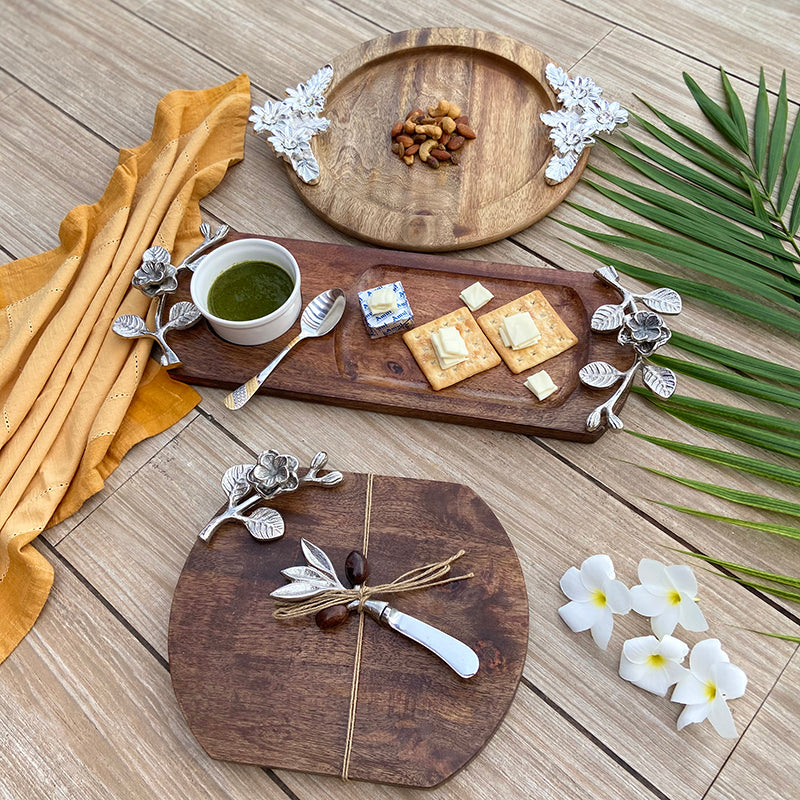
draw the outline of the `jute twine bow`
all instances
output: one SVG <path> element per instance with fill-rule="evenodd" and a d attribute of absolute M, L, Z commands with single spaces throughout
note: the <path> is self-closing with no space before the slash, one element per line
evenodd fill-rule
<path fill-rule="evenodd" d="M 281 602 L 272 615 L 277 619 L 290 619 L 316 613 L 323 609 L 358 600 L 359 621 L 346 737 L 341 778 L 348 781 L 350 760 L 353 741 L 362 652 L 364 620 L 364 603 L 374 595 L 396 594 L 441 585 L 474 577 L 472 572 L 464 575 L 447 577 L 452 564 L 466 553 L 463 549 L 446 560 L 429 564 L 409 570 L 390 583 L 373 586 L 363 586 L 351 589 L 330 589 L 305 600 Z M 366 558 L 368 552 L 373 483 L 374 476 L 371 472 L 367 478 L 364 527 L 362 552 Z"/>
<path fill-rule="evenodd" d="M 364 603 L 371 597 L 377 595 L 395 594 L 437 586 L 474 577 L 474 573 L 444 578 L 450 571 L 451 564 L 466 553 L 463 549 L 445 560 L 428 564 L 408 571 L 390 583 L 373 586 L 364 585 L 354 589 L 330 589 L 305 600 L 299 601 L 287 601 L 279 605 L 273 613 L 274 618 L 281 620 L 290 619 L 317 613 L 321 610 L 340 604 L 346 605 L 354 600 L 359 602 L 357 610 L 362 614 Z"/>

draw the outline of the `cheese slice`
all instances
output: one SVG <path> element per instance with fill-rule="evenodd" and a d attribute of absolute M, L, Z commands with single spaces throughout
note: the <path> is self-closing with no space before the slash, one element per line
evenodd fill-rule
<path fill-rule="evenodd" d="M 536 343 L 541 335 L 529 312 L 525 311 L 514 314 L 505 318 L 498 330 L 503 344 L 513 350 L 517 350 L 528 347 Z"/>
<path fill-rule="evenodd" d="M 555 392 L 558 388 L 554 383 L 549 375 L 544 369 L 530 376 L 524 383 L 527 388 L 536 395 L 537 399 L 541 401 Z"/>
<path fill-rule="evenodd" d="M 469 354 L 466 344 L 457 328 L 446 326 L 431 334 L 431 343 L 441 368 L 447 369 L 466 360 Z"/>
<path fill-rule="evenodd" d="M 466 288 L 460 293 L 459 297 L 472 312 L 477 310 L 494 298 L 494 295 L 479 282 L 476 282 Z"/>
<path fill-rule="evenodd" d="M 396 298 L 391 286 L 384 286 L 377 289 L 370 294 L 367 300 L 368 307 L 373 315 L 380 315 L 397 309 L 397 305 Z"/>

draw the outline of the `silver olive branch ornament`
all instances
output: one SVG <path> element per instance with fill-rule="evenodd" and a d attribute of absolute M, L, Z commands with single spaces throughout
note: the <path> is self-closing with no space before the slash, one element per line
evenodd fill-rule
<path fill-rule="evenodd" d="M 646 359 L 671 339 L 671 332 L 659 314 L 677 315 L 682 309 L 682 299 L 676 291 L 662 287 L 643 294 L 633 294 L 619 283 L 617 270 L 611 266 L 604 266 L 594 272 L 596 276 L 622 293 L 622 303 L 599 306 L 593 314 L 590 325 L 592 330 L 598 332 L 618 331 L 618 342 L 624 346 L 632 346 L 635 354 L 634 363 L 625 373 L 603 361 L 591 362 L 580 369 L 579 376 L 583 384 L 595 388 L 607 388 L 621 380 L 620 386 L 610 398 L 590 413 L 586 421 L 587 431 L 597 430 L 605 420 L 611 429 L 623 429 L 622 420 L 614 414 L 614 408 L 639 371 L 645 385 L 661 398 L 668 399 L 678 386 L 675 373 L 668 368 L 646 363 Z M 641 302 L 647 310 L 638 308 L 637 301 Z"/>
<path fill-rule="evenodd" d="M 545 69 L 545 76 L 557 95 L 562 108 L 545 112 L 540 115 L 541 120 L 551 128 L 549 137 L 553 142 L 554 153 L 545 169 L 545 179 L 548 184 L 555 185 L 566 179 L 573 171 L 583 150 L 595 143 L 594 135 L 601 132 L 610 133 L 618 126 L 625 126 L 628 121 L 628 111 L 617 102 L 609 102 L 602 98 L 602 90 L 591 78 L 580 76 L 570 79 L 567 72 L 550 62 Z"/>
<path fill-rule="evenodd" d="M 189 328 L 201 319 L 201 311 L 192 302 L 182 301 L 171 305 L 166 323 L 163 318 L 167 297 L 178 289 L 178 273 L 185 268 L 194 271 L 210 247 L 224 238 L 229 233 L 229 226 L 223 224 L 212 234 L 210 225 L 204 222 L 199 228 L 205 240 L 177 266 L 172 265 L 170 252 L 160 246 L 149 247 L 143 254 L 141 266 L 134 273 L 132 284 L 150 298 L 158 298 L 154 320 L 154 330 L 148 329 L 146 321 L 138 315 L 126 314 L 118 316 L 112 324 L 112 331 L 125 338 L 148 337 L 154 339 L 162 349 L 160 362 L 163 367 L 171 368 L 180 365 L 180 359 L 167 343 L 165 337 L 168 331 Z"/>
<path fill-rule="evenodd" d="M 265 131 L 271 134 L 268 139 L 276 154 L 282 156 L 292 167 L 300 179 L 310 185 L 318 184 L 320 173 L 319 166 L 311 148 L 311 140 L 315 134 L 325 131 L 329 126 L 329 119 L 320 116 L 326 101 L 324 94 L 333 79 L 333 67 L 326 64 L 306 82 L 285 90 L 286 97 L 279 101 L 267 100 L 263 106 L 252 106 L 252 114 L 248 120 L 253 123 L 255 133 Z"/>
<path fill-rule="evenodd" d="M 299 460 L 291 455 L 281 454 L 271 449 L 260 453 L 256 464 L 246 464 L 233 466 L 224 473 L 221 483 L 223 489 L 228 495 L 228 508 L 208 523 L 198 535 L 201 540 L 208 542 L 215 531 L 222 523 L 233 520 L 242 522 L 253 537 L 260 540 L 279 539 L 285 531 L 283 518 L 276 510 L 269 508 L 260 508 L 247 515 L 243 513 L 263 500 L 269 500 L 281 494 L 291 492 L 306 484 L 315 484 L 325 487 L 332 487 L 342 482 L 343 474 L 337 471 L 331 471 L 322 476 L 317 475 L 327 462 L 327 453 L 319 452 L 315 455 L 305 475 L 298 478 Z"/>
<path fill-rule="evenodd" d="M 274 590 L 270 596 L 286 604 L 277 609 L 273 616 L 278 619 L 291 619 L 314 613 L 318 627 L 328 629 L 344 623 L 352 611 L 365 612 L 379 622 L 423 646 L 442 660 L 462 678 L 472 678 L 477 672 L 480 665 L 478 654 L 466 644 L 441 630 L 394 608 L 387 601 L 371 599 L 372 595 L 398 593 L 428 588 L 474 577 L 472 573 L 447 578 L 452 563 L 465 554 L 463 550 L 443 561 L 423 566 L 409 571 L 391 583 L 370 587 L 365 585 L 369 570 L 365 555 L 357 551 L 350 552 L 344 569 L 352 588 L 347 588 L 339 579 L 332 561 L 323 550 L 306 539 L 301 539 L 301 547 L 307 563 L 282 570 L 289 583 Z"/>

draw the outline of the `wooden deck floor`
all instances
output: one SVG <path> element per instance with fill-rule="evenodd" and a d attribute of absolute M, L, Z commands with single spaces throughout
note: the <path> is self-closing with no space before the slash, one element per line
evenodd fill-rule
<path fill-rule="evenodd" d="M 586 634 L 571 635 L 557 616 L 561 573 L 593 553 L 608 552 L 630 586 L 642 556 L 671 560 L 668 548 L 688 546 L 727 559 L 797 575 L 798 549 L 789 541 L 685 516 L 649 501 L 662 496 L 677 504 L 697 505 L 697 497 L 635 467 L 639 463 L 766 493 L 775 486 L 681 458 L 622 433 L 588 446 L 258 396 L 240 413 L 226 410 L 219 390 L 203 389 L 200 407 L 172 429 L 134 449 L 100 492 L 73 517 L 43 534 L 36 545 L 56 567 L 55 589 L 33 631 L 0 667 L 0 798 L 220 798 L 381 799 L 422 796 L 416 791 L 213 761 L 201 750 L 183 720 L 171 689 L 167 658 L 167 627 L 172 592 L 195 535 L 220 505 L 219 477 L 227 467 L 265 447 L 306 455 L 324 448 L 337 469 L 462 482 L 481 494 L 503 523 L 522 561 L 529 596 L 531 632 L 523 679 L 509 714 L 488 746 L 465 769 L 434 792 L 437 798 L 630 798 L 787 800 L 800 794 L 800 666 L 795 645 L 750 634 L 752 628 L 798 635 L 797 610 L 698 569 L 703 607 L 713 633 L 750 679 L 746 695 L 732 704 L 740 739 L 722 740 L 707 723 L 676 732 L 678 706 L 639 691 L 616 675 L 623 638 L 643 633 L 634 617 L 619 618 L 613 646 L 601 653 Z M 439 24 L 495 30 L 533 44 L 573 73 L 593 75 L 611 97 L 641 111 L 635 92 L 681 119 L 695 113 L 680 75 L 684 69 L 716 93 L 720 63 L 752 109 L 761 65 L 772 88 L 786 67 L 792 110 L 800 94 L 800 30 L 797 3 L 672 0 L 520 0 L 516 3 L 337 0 L 3 0 L 0 11 L 0 264 L 55 246 L 59 222 L 71 207 L 100 197 L 119 152 L 148 138 L 157 101 L 170 89 L 210 87 L 247 71 L 256 103 L 278 96 L 348 47 L 388 32 Z M 247 135 L 246 157 L 203 204 L 204 216 L 243 231 L 354 245 L 315 216 L 299 199 L 262 139 Z M 578 213 L 563 206 L 550 217 L 510 239 L 459 254 L 468 258 L 589 271 L 595 263 L 564 243 L 572 237 L 555 219 L 578 222 Z M 713 334 L 714 341 L 798 366 L 797 344 L 762 325 L 734 323 L 709 306 L 691 302 L 676 327 Z M 624 410 L 627 427 L 714 446 L 723 440 L 688 429 L 633 397 Z M 582 183 L 572 198 L 604 207 Z M 734 507 L 708 498 L 703 507 L 726 515 Z M 684 378 L 691 394 L 710 397 L 708 387 Z M 610 158 L 598 147 L 591 163 L 611 166 Z M 745 407 L 765 411 L 767 404 L 751 399 Z"/>

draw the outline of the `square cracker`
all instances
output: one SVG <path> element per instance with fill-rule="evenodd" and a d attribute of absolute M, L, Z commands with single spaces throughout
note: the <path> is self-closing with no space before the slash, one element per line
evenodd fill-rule
<path fill-rule="evenodd" d="M 463 307 L 404 333 L 403 339 L 434 390 L 445 388 L 499 364 L 501 360 L 477 324 L 467 307 Z M 467 346 L 468 356 L 466 360 L 450 368 L 442 370 L 430 340 L 432 333 L 446 326 L 457 328 Z"/>
<path fill-rule="evenodd" d="M 513 373 L 517 374 L 539 364 L 572 347 L 578 340 L 538 289 L 532 292 L 478 317 L 477 321 L 491 343 Z M 540 339 L 530 347 L 514 350 L 504 345 L 500 336 L 499 329 L 505 318 L 519 312 L 529 312 L 541 334 Z"/>

